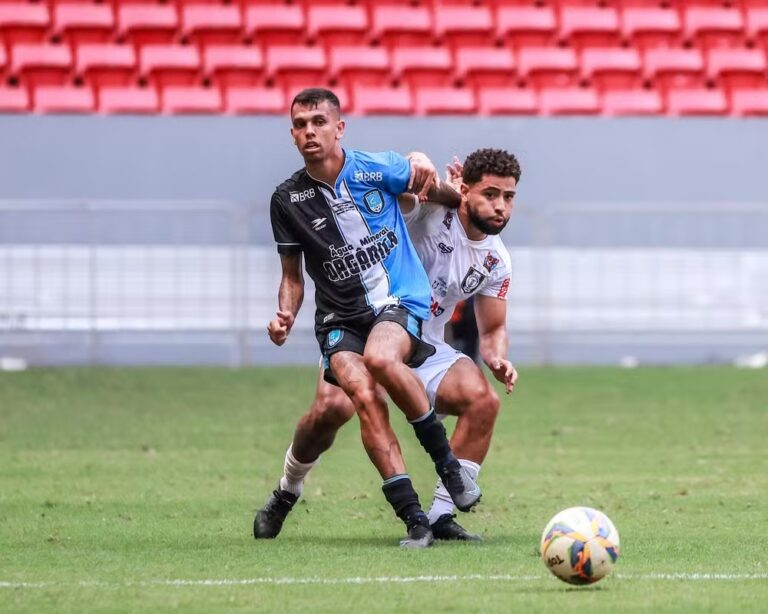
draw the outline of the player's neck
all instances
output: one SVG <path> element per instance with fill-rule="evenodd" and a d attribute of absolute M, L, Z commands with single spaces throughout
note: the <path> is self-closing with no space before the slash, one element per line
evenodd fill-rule
<path fill-rule="evenodd" d="M 345 157 L 343 149 L 339 147 L 338 150 L 334 150 L 329 156 L 322 160 L 309 162 L 306 163 L 306 169 L 308 173 L 313 179 L 325 183 L 333 188 L 340 173 L 344 165 Z"/>
<path fill-rule="evenodd" d="M 488 235 L 473 225 L 470 219 L 467 208 L 465 203 L 462 203 L 458 211 L 458 217 L 464 231 L 468 239 L 472 241 L 483 241 Z"/>

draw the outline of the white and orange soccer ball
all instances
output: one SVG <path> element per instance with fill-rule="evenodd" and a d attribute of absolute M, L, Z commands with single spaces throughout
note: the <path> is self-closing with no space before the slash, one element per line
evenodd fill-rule
<path fill-rule="evenodd" d="M 554 575 L 565 582 L 576 585 L 590 584 L 598 581 L 611 572 L 619 556 L 620 541 L 618 532 L 611 520 L 603 512 L 587 507 L 573 507 L 564 510 L 555 515 L 546 526 L 541 537 L 540 551 L 543 562 Z"/>

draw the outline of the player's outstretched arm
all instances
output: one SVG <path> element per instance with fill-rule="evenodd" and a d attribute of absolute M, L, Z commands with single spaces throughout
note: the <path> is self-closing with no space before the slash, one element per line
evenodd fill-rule
<path fill-rule="evenodd" d="M 301 252 L 285 255 L 281 253 L 282 276 L 278 294 L 278 310 L 276 314 L 276 318 L 269 322 L 267 329 L 270 340 L 279 346 L 284 344 L 290 332 L 303 301 L 304 293 L 304 284 Z"/>
<path fill-rule="evenodd" d="M 408 186 L 408 191 L 418 196 L 421 201 L 427 200 L 453 208 L 457 208 L 461 201 L 461 195 L 450 182 L 440 180 L 435 166 L 426 154 L 419 152 L 410 152 L 407 157 L 411 165 L 411 175 Z"/>
<path fill-rule="evenodd" d="M 481 357 L 498 381 L 504 384 L 507 395 L 512 391 L 517 380 L 518 375 L 514 367 L 507 357 L 508 351 L 508 338 L 506 324 L 506 301 L 489 296 L 475 295 L 475 312 L 479 335 L 479 349 Z"/>

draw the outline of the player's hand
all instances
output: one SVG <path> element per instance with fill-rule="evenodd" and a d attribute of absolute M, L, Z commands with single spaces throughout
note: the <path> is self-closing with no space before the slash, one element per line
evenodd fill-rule
<path fill-rule="evenodd" d="M 463 172 L 463 164 L 457 156 L 454 156 L 451 163 L 446 164 L 446 182 L 450 184 L 458 193 L 460 191 L 463 180 L 462 174 Z"/>
<path fill-rule="evenodd" d="M 279 346 L 284 344 L 294 323 L 295 317 L 290 311 L 278 311 L 276 314 L 276 318 L 269 322 L 267 329 L 268 336 L 273 343 Z"/>
<path fill-rule="evenodd" d="M 513 391 L 515 384 L 518 378 L 518 374 L 515 368 L 509 360 L 497 358 L 491 361 L 492 362 L 488 365 L 496 380 L 506 385 L 505 386 L 506 393 L 509 394 Z"/>
<path fill-rule="evenodd" d="M 418 195 L 420 201 L 426 200 L 428 191 L 437 183 L 438 178 L 437 171 L 433 163 L 425 154 L 419 152 L 415 152 L 410 154 L 408 158 L 410 163 L 410 176 L 408 186 L 408 191 Z"/>

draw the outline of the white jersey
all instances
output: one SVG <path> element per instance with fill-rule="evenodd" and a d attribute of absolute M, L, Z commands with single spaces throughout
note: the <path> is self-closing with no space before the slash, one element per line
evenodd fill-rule
<path fill-rule="evenodd" d="M 455 209 L 450 209 L 441 205 L 417 203 L 412 211 L 404 215 L 410 236 L 431 284 L 431 318 L 421 327 L 424 340 L 430 343 L 444 343 L 444 327 L 451 317 L 457 304 L 472 295 L 479 294 L 506 300 L 511 276 L 511 258 L 500 237 L 489 235 L 479 242 L 468 239 Z"/>

